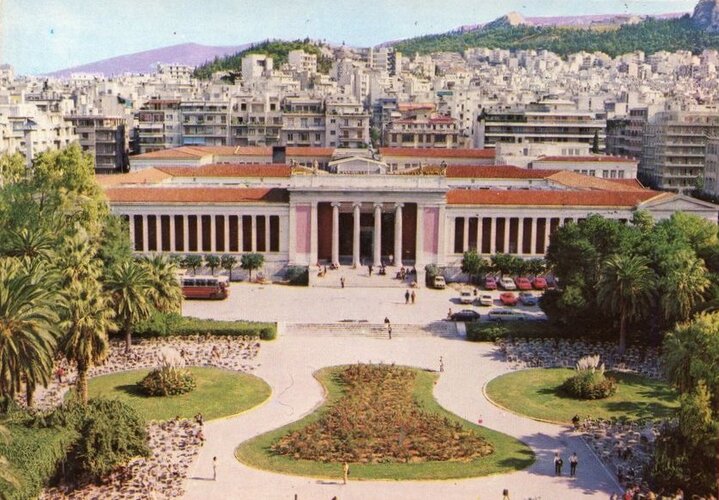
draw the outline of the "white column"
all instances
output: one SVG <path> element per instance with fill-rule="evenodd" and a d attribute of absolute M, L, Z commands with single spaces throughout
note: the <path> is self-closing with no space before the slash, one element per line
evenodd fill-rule
<path fill-rule="evenodd" d="M 197 241 L 196 250 L 198 253 L 203 251 L 202 230 L 202 216 L 198 214 L 196 217 L 196 233 Z"/>
<path fill-rule="evenodd" d="M 148 215 L 142 215 L 143 242 L 142 247 L 142 252 L 148 252 L 149 242 Z"/>
<path fill-rule="evenodd" d="M 424 221 L 423 217 L 424 213 L 424 207 L 417 204 L 416 223 L 416 250 L 415 267 L 417 268 L 418 274 L 424 263 Z"/>
<path fill-rule="evenodd" d="M 176 230 L 175 219 L 175 215 L 170 214 L 169 217 L 170 239 L 170 249 L 171 253 L 176 251 L 176 236 L 175 232 Z"/>
<path fill-rule="evenodd" d="M 476 250 L 478 255 L 482 255 L 482 246 L 483 230 L 482 225 L 483 227 L 483 219 L 480 215 L 477 218 L 477 233 Z"/>
<path fill-rule="evenodd" d="M 531 221 L 530 241 L 531 243 L 530 254 L 532 255 L 536 254 L 537 242 L 537 218 L 532 216 Z"/>
<path fill-rule="evenodd" d="M 296 260 L 296 205 L 291 204 L 289 208 L 288 225 L 288 242 L 289 246 L 288 251 L 288 256 L 289 264 L 294 264 Z"/>
<path fill-rule="evenodd" d="M 217 249 L 216 240 L 216 214 L 212 214 L 210 221 L 210 230 L 211 234 L 210 243 L 210 252 L 215 253 Z"/>
<path fill-rule="evenodd" d="M 510 232 L 511 226 L 510 221 L 512 220 L 508 217 L 504 217 L 503 240 L 503 252 L 509 255 Z"/>
<path fill-rule="evenodd" d="M 375 204 L 374 207 L 374 249 L 373 261 L 375 266 L 381 266 L 381 232 L 382 204 Z"/>
<path fill-rule="evenodd" d="M 252 215 L 251 218 L 251 251 L 256 253 L 257 249 L 257 234 L 256 215 Z"/>
<path fill-rule="evenodd" d="M 156 252 L 160 252 L 162 247 L 161 242 L 162 244 L 162 237 L 161 239 L 162 234 L 161 227 L 161 216 L 156 214 L 155 219 L 155 232 L 156 248 Z"/>
<path fill-rule="evenodd" d="M 438 241 L 436 242 L 437 248 L 437 265 L 445 265 L 447 236 L 446 211 L 446 206 L 442 204 L 438 206 L 437 237 Z"/>
<path fill-rule="evenodd" d="M 550 240 L 551 222 L 551 218 L 547 217 L 545 220 L 545 224 L 544 245 L 544 253 L 546 254 L 549 244 Z"/>
<path fill-rule="evenodd" d="M 189 252 L 189 217 L 187 214 L 183 214 L 183 252 Z"/>
<path fill-rule="evenodd" d="M 517 248 L 517 255 L 522 255 L 523 253 L 524 225 L 523 223 L 524 219 L 523 217 L 518 217 L 518 225 Z"/>
<path fill-rule="evenodd" d="M 134 215 L 130 213 L 128 221 L 130 237 L 132 251 L 135 251 L 136 247 L 135 234 L 135 228 Z"/>
<path fill-rule="evenodd" d="M 242 215 L 238 215 L 238 252 L 243 254 L 244 250 L 243 246 L 244 238 L 243 217 Z"/>
<path fill-rule="evenodd" d="M 463 237 L 462 249 L 462 253 L 469 250 L 469 219 L 468 217 L 464 217 L 463 228 L 463 232 L 462 239 Z"/>
<path fill-rule="evenodd" d="M 223 251 L 228 254 L 230 250 L 230 226 L 229 221 L 230 215 L 226 213 L 223 217 L 224 223 L 223 230 L 224 228 L 224 239 L 223 244 L 224 242 Z"/>
<path fill-rule="evenodd" d="M 352 264 L 354 268 L 359 267 L 360 265 L 360 217 L 361 203 L 354 203 L 353 206 L 353 259 Z"/>
<path fill-rule="evenodd" d="M 497 217 L 491 217 L 490 224 L 490 254 L 492 255 L 496 254 L 496 237 L 497 221 Z"/>
<path fill-rule="evenodd" d="M 339 265 L 339 211 L 340 203 L 335 202 L 331 204 L 332 208 L 332 229 L 331 238 L 331 261 L 333 265 Z"/>
<path fill-rule="evenodd" d="M 315 265 L 318 261 L 318 204 L 316 201 L 311 203 L 310 236 L 310 260 L 309 265 L 311 266 Z"/>
<path fill-rule="evenodd" d="M 394 249 L 394 265 L 398 267 L 403 266 L 402 257 L 403 248 L 402 247 L 402 241 L 403 223 L 402 219 L 403 213 L 403 203 L 396 203 L 395 206 Z"/>
<path fill-rule="evenodd" d="M 265 250 L 266 252 L 270 252 L 270 217 L 269 215 L 265 215 Z"/>

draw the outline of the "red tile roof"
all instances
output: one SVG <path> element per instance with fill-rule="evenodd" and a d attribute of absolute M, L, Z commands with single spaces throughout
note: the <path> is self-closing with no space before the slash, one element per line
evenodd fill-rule
<path fill-rule="evenodd" d="M 533 162 L 596 162 L 619 163 L 617 162 L 626 163 L 637 163 L 637 160 L 625 157 L 605 155 L 598 155 L 594 156 L 549 156 L 541 157 Z"/>
<path fill-rule="evenodd" d="M 210 164 L 197 167 L 175 166 L 160 166 L 155 168 L 174 177 L 290 177 L 291 169 L 290 165 L 280 164 Z"/>
<path fill-rule="evenodd" d="M 511 166 L 480 166 L 448 165 L 446 171 L 446 178 L 473 178 L 496 179 L 512 179 L 516 178 L 529 179 L 541 179 L 546 178 L 558 172 L 558 170 L 528 169 Z"/>
<path fill-rule="evenodd" d="M 286 157 L 303 156 L 305 157 L 322 156 L 330 157 L 334 154 L 335 148 L 329 147 L 286 147 Z"/>
<path fill-rule="evenodd" d="M 217 150 L 220 148 L 228 149 L 230 152 L 235 148 L 195 146 L 182 146 L 177 148 L 165 149 L 151 152 L 132 156 L 131 159 L 182 159 L 199 158 L 213 154 L 217 154 Z"/>
<path fill-rule="evenodd" d="M 471 158 L 492 159 L 496 156 L 494 149 L 453 149 L 431 148 L 418 148 L 396 147 L 387 147 L 378 149 L 382 157 L 392 156 L 397 157 L 432 157 L 439 158 L 443 157 L 450 158 Z"/>
<path fill-rule="evenodd" d="M 234 150 L 232 154 L 234 156 L 261 156 L 272 157 L 272 147 L 252 146 L 237 146 Z"/>
<path fill-rule="evenodd" d="M 238 188 L 216 187 L 117 187 L 105 189 L 105 193 L 110 202 L 117 203 L 178 203 L 182 204 L 193 203 L 235 203 L 250 202 L 287 203 L 289 199 L 287 190 L 275 188 Z"/>
<path fill-rule="evenodd" d="M 548 177 L 549 180 L 557 184 L 571 188 L 607 191 L 644 191 L 643 186 L 630 183 L 623 184 L 618 183 L 614 180 L 596 177 L 565 170 L 561 170 Z"/>
<path fill-rule="evenodd" d="M 536 190 L 450 190 L 447 195 L 447 203 L 451 205 L 483 205 L 546 206 L 576 206 L 617 207 L 630 208 L 657 196 L 662 194 L 650 190 L 634 191 L 570 191 Z"/>

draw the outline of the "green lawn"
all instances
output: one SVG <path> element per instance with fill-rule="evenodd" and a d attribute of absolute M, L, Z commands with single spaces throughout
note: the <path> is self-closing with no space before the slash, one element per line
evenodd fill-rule
<path fill-rule="evenodd" d="M 418 370 L 414 390 L 414 398 L 424 409 L 461 423 L 465 428 L 472 429 L 489 441 L 495 448 L 491 455 L 468 462 L 433 462 L 417 463 L 351 464 L 351 479 L 384 480 L 429 480 L 473 477 L 512 472 L 526 468 L 534 462 L 534 455 L 530 448 L 510 436 L 470 423 L 443 409 L 431 394 L 438 374 Z M 239 461 L 256 468 L 288 474 L 322 478 L 337 479 L 342 478 L 342 464 L 316 462 L 308 460 L 299 460 L 272 453 L 270 447 L 277 439 L 286 434 L 316 421 L 327 408 L 343 395 L 341 386 L 334 382 L 332 375 L 337 367 L 321 369 L 315 375 L 327 390 L 327 399 L 319 409 L 301 420 L 254 438 L 240 445 L 236 450 L 236 456 Z"/>
<path fill-rule="evenodd" d="M 486 389 L 487 395 L 498 404 L 517 413 L 534 418 L 565 423 L 570 423 L 573 416 L 577 414 L 581 417 L 588 416 L 596 418 L 627 417 L 633 419 L 658 418 L 672 415 L 679 406 L 676 393 L 665 383 L 637 375 L 613 372 L 609 374 L 618 380 L 618 388 L 616 394 L 608 398 L 600 400 L 577 400 L 560 393 L 558 387 L 575 372 L 570 369 L 557 368 L 555 369 L 527 369 L 503 375 L 489 382 Z"/>
<path fill-rule="evenodd" d="M 199 413 L 207 420 L 233 415 L 257 406 L 270 396 L 271 389 L 264 381 L 252 375 L 215 368 L 188 368 L 196 378 L 197 387 L 192 391 L 183 395 L 163 397 L 148 397 L 142 394 L 136 384 L 150 371 L 146 369 L 119 373 L 97 377 L 89 380 L 89 397 L 102 397 L 118 399 L 131 405 L 147 420 L 167 420 L 175 417 L 190 418 Z"/>

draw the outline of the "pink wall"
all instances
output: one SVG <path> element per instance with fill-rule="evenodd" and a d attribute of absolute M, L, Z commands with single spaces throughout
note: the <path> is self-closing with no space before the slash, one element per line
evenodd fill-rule
<path fill-rule="evenodd" d="M 310 254 L 310 241 L 311 205 L 298 205 L 296 208 L 296 214 L 295 218 L 296 222 L 296 254 Z"/>
<path fill-rule="evenodd" d="M 437 255 L 438 251 L 439 217 L 439 207 L 426 207 L 423 214 L 424 230 L 424 253 Z"/>

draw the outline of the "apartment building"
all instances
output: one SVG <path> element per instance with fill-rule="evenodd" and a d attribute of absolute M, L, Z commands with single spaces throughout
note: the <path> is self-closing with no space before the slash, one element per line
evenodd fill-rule
<path fill-rule="evenodd" d="M 281 144 L 288 146 L 310 146 L 321 147 L 326 144 L 326 118 L 324 101 L 320 98 L 293 97 L 284 99 L 282 107 L 282 119 Z"/>
<path fill-rule="evenodd" d="M 365 148 L 370 144 L 369 127 L 370 115 L 364 111 L 362 104 L 355 99 L 347 96 L 337 96 L 326 99 L 326 147 L 354 148 Z"/>
<path fill-rule="evenodd" d="M 703 191 L 708 194 L 716 197 L 719 196 L 719 137 L 708 138 L 705 153 L 705 165 L 703 181 Z"/>
<path fill-rule="evenodd" d="M 151 99 L 144 104 L 139 111 L 135 113 L 135 123 L 134 136 L 135 152 L 144 153 L 176 147 L 182 145 L 182 132 L 179 99 Z"/>
<path fill-rule="evenodd" d="M 704 181 L 705 152 L 708 138 L 719 136 L 719 113 L 714 109 L 704 106 L 685 111 L 668 111 L 659 113 L 647 124 L 644 136 L 642 158 L 638 169 L 643 180 L 660 189 L 675 191 L 690 191 Z"/>
<path fill-rule="evenodd" d="M 288 63 L 291 68 L 297 71 L 306 72 L 312 74 L 317 73 L 317 56 L 314 54 L 309 54 L 302 50 L 293 50 L 288 52 Z"/>
<path fill-rule="evenodd" d="M 64 119 L 72 124 L 79 139 L 79 143 L 83 151 L 90 153 L 94 158 L 96 173 L 111 173 L 125 171 L 128 165 L 127 152 L 128 146 L 125 119 L 121 117 L 111 116 L 81 115 L 68 115 Z"/>
<path fill-rule="evenodd" d="M 184 101 L 180 103 L 180 110 L 182 118 L 182 145 L 198 145 L 219 146 L 228 145 L 230 115 L 229 110 L 230 106 L 228 101 L 194 100 L 196 101 Z"/>
<path fill-rule="evenodd" d="M 434 114 L 429 116 L 408 118 L 392 120 L 385 127 L 383 144 L 389 147 L 439 148 L 456 148 L 462 146 L 459 141 L 459 134 L 456 120 L 448 116 Z"/>
<path fill-rule="evenodd" d="M 273 58 L 260 54 L 251 54 L 242 58 L 242 78 L 244 82 L 251 82 L 271 75 L 273 68 Z"/>
<path fill-rule="evenodd" d="M 262 146 L 278 144 L 281 138 L 282 120 L 281 102 L 278 96 L 266 93 L 261 95 L 250 94 L 235 96 L 231 99 L 230 124 L 230 144 L 242 146 Z"/>
<path fill-rule="evenodd" d="M 604 151 L 606 138 L 606 116 L 602 113 L 579 110 L 574 102 L 556 99 L 549 99 L 518 108 L 502 110 L 498 109 L 486 111 L 478 116 L 479 126 L 475 128 L 475 147 L 481 148 L 492 147 L 501 142 L 517 143 L 566 142 L 580 142 L 592 145 L 597 137 L 600 152 Z"/>

